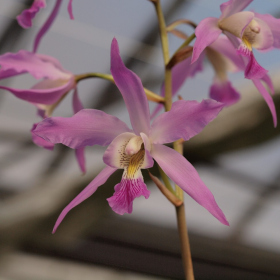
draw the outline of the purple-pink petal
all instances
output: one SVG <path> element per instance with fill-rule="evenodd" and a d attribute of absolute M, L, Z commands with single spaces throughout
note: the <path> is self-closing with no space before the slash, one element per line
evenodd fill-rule
<path fill-rule="evenodd" d="M 53 104 L 59 100 L 64 94 L 75 86 L 75 83 L 73 79 L 70 79 L 67 81 L 62 85 L 58 87 L 52 88 L 33 88 L 24 90 L 1 86 L 0 87 L 2 89 L 9 91 L 17 97 L 26 101 L 28 101 L 32 103 L 45 104 Z M 42 85 L 41 86 L 51 80 L 43 80 L 43 81 L 34 86 Z"/>
<path fill-rule="evenodd" d="M 107 180 L 116 170 L 117 169 L 113 168 L 107 166 L 102 170 L 86 188 L 68 204 L 63 210 L 59 216 L 55 224 L 53 231 L 54 234 L 55 232 L 62 221 L 69 211 L 76 206 L 88 198 L 96 191 L 98 187 L 104 184 Z"/>
<path fill-rule="evenodd" d="M 31 131 L 32 139 L 33 143 L 40 147 L 42 147 L 48 150 L 53 150 L 54 146 L 54 144 L 48 141 L 47 141 L 40 137 L 35 134 L 34 131 L 38 124 L 39 123 L 35 123 L 30 131 Z"/>
<path fill-rule="evenodd" d="M 32 5 L 29 9 L 25 9 L 21 14 L 17 16 L 17 20 L 20 25 L 24 28 L 26 29 L 31 27 L 32 25 L 32 20 L 41 9 L 46 7 L 46 3 L 45 0 L 34 0 Z"/>
<path fill-rule="evenodd" d="M 56 0 L 56 3 L 50 15 L 47 20 L 41 28 L 37 34 L 34 41 L 33 52 L 36 53 L 39 45 L 42 38 L 51 26 L 57 15 L 59 11 L 62 1 L 63 0 Z"/>
<path fill-rule="evenodd" d="M 121 93 L 125 102 L 127 109 L 129 113 L 130 119 L 134 131 L 138 136 L 142 132 L 148 135 L 150 127 L 150 115 L 148 101 L 141 81 L 139 77 L 134 73 L 130 70 L 126 68 L 120 56 L 118 44 L 116 39 L 114 38 L 112 42 L 111 49 L 111 72 L 115 82 Z"/>
<path fill-rule="evenodd" d="M 113 196 L 107 199 L 108 202 L 113 211 L 120 215 L 122 215 L 125 213 L 132 213 L 133 209 L 133 203 L 134 199 L 138 197 L 143 196 L 147 199 L 149 198 L 150 192 L 147 188 L 147 187 L 143 180 L 142 175 L 138 178 L 133 179 L 123 178 L 122 178 L 121 182 L 115 186 L 114 190 L 115 190 Z"/>
<path fill-rule="evenodd" d="M 72 7 L 72 0 L 69 0 L 67 10 L 68 8 L 68 12 L 71 20 L 74 20 L 74 17 Z"/>
<path fill-rule="evenodd" d="M 38 55 L 28 51 L 24 50 L 20 50 L 19 52 L 15 53 L 6 53 L 0 56 L 0 66 L 1 64 L 0 78 L 5 78 L 10 76 L 14 76 L 18 74 L 25 73 L 30 73 L 35 79 L 39 79 L 44 78 L 55 80 L 56 79 L 69 79 L 73 75 L 68 72 L 64 71 L 58 67 L 57 60 L 48 56 Z M 52 63 L 56 60 L 56 64 Z"/>
<path fill-rule="evenodd" d="M 278 126 L 277 125 L 277 116 L 275 107 L 274 102 L 271 96 L 267 91 L 265 87 L 263 85 L 259 79 L 252 79 L 252 81 L 265 100 L 271 112 L 273 119 L 274 127 Z"/>
<path fill-rule="evenodd" d="M 83 147 L 75 150 L 75 155 L 79 166 L 83 174 L 84 173 L 85 175 L 86 171 L 85 162 L 85 157 L 84 152 L 85 148 Z"/>
<path fill-rule="evenodd" d="M 265 76 L 260 79 L 264 82 L 265 82 L 271 92 L 271 94 L 274 94 L 275 92 L 275 90 L 271 79 L 269 75 L 267 73 Z"/>
<path fill-rule="evenodd" d="M 171 179 L 184 191 L 189 195 L 198 203 L 206 209 L 223 224 L 229 225 L 222 211 L 217 204 L 213 195 L 200 178 L 196 170 L 184 157 L 174 150 L 170 148 L 163 145 L 158 145 L 154 144 L 152 151 L 152 155 L 166 174 Z"/>
<path fill-rule="evenodd" d="M 196 40 L 193 47 L 192 63 L 193 63 L 198 59 L 200 55 L 206 47 L 212 44 L 219 36 L 222 32 L 222 31 L 218 26 L 218 18 L 208 17 L 200 22 L 195 30 Z"/>
<path fill-rule="evenodd" d="M 210 88 L 210 98 L 211 98 L 219 102 L 223 103 L 227 106 L 233 105 L 234 104 L 239 101 L 240 97 L 240 95 L 236 90 L 236 89 L 232 87 L 231 82 L 227 80 L 223 81 L 222 81 L 215 79 L 215 80 L 211 87 Z"/>
<path fill-rule="evenodd" d="M 181 138 L 187 140 L 199 133 L 210 122 L 216 117 L 223 107 L 224 105 L 221 103 L 208 99 L 209 100 L 204 100 L 200 103 L 197 101 L 188 101 L 182 100 L 174 102 L 170 111 L 162 114 L 157 117 L 154 121 L 152 125 L 150 137 L 151 141 L 156 144 L 161 144 L 173 142 Z"/>
<path fill-rule="evenodd" d="M 78 112 L 83 109 L 84 109 L 84 108 L 79 98 L 77 88 L 77 86 L 74 91 L 72 104 L 73 108 L 74 114 Z"/>
<path fill-rule="evenodd" d="M 274 38 L 273 45 L 276 48 L 280 48 L 280 19 L 275 18 L 271 15 L 270 14 L 266 14 L 262 15 L 262 14 L 255 13 L 255 17 L 264 21 L 269 27 L 273 35 L 273 40 Z"/>
<path fill-rule="evenodd" d="M 226 2 L 221 4 L 220 7 L 220 9 L 222 13 L 220 17 L 221 18 L 229 17 L 231 15 L 241 11 L 247 7 L 253 0 L 230 0 Z"/>
<path fill-rule="evenodd" d="M 61 143 L 71 148 L 76 149 L 87 146 L 99 145 L 106 146 L 110 144 L 115 137 L 124 132 L 129 132 L 130 130 L 127 125 L 116 117 L 107 114 L 101 111 L 92 109 L 85 109 L 80 111 L 73 116 L 69 118 L 57 117 L 47 118 L 38 124 L 38 125 L 34 132 L 39 136 L 53 143 Z"/>

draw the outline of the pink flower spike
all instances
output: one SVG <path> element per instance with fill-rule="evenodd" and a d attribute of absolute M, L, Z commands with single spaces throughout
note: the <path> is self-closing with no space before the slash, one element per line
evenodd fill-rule
<path fill-rule="evenodd" d="M 24 28 L 26 29 L 31 27 L 32 25 L 32 20 L 41 9 L 46 7 L 46 3 L 45 0 L 34 0 L 32 5 L 29 9 L 25 9 L 21 14 L 17 16 L 17 20 L 19 24 L 20 25 Z"/>
<path fill-rule="evenodd" d="M 98 187 L 104 184 L 107 180 L 117 169 L 107 166 L 102 170 L 86 188 L 76 197 L 65 207 L 59 216 L 56 222 L 52 233 L 56 233 L 55 232 L 62 221 L 69 211 L 76 206 L 88 198 L 96 191 Z"/>

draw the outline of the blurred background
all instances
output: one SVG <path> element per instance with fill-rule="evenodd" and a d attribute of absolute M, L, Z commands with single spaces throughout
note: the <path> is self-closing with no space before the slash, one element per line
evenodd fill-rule
<path fill-rule="evenodd" d="M 76 162 L 73 150 L 58 144 L 52 152 L 38 147 L 32 143 L 30 132 L 32 124 L 39 121 L 35 107 L 1 90 L 0 97 L 0 279 L 9 280 L 108 279 L 183 279 L 179 240 L 176 229 L 175 209 L 152 183 L 144 170 L 143 175 L 152 195 L 147 201 L 142 197 L 135 200 L 133 214 L 120 216 L 113 212 L 105 199 L 113 195 L 113 188 L 120 180 L 122 171 L 115 173 L 95 194 L 69 213 L 55 234 L 50 233 L 60 212 L 99 172 L 104 166 L 102 156 L 105 149 L 101 147 L 88 147 L 86 151 L 87 173 L 82 176 Z M 186 195 L 185 199 L 187 220 L 196 279 L 280 279 L 280 146 L 279 127 L 274 129 L 271 115 L 265 102 L 250 80 L 245 80 L 242 73 L 229 75 L 232 83 L 241 92 L 242 97 L 239 103 L 223 111 L 202 133 L 185 143 L 185 156 L 196 168 L 228 219 L 230 227 L 222 225 L 204 209 Z M 70 20 L 67 11 L 68 1 L 65 0 L 52 27 L 41 42 L 38 52 L 57 58 L 66 69 L 76 74 L 91 72 L 110 73 L 110 45 L 114 36 L 118 40 L 122 57 L 126 65 L 140 76 L 145 87 L 159 93 L 163 77 L 163 62 L 154 6 L 147 0 L 73 0 L 74 21 Z M 7 52 L 16 52 L 21 49 L 31 50 L 36 33 L 45 21 L 55 4 L 55 0 L 47 0 L 47 7 L 38 14 L 31 29 L 23 31 L 14 18 L 33 1 L 1 0 L 0 19 L 0 54 Z M 104 80 L 90 79 L 79 83 L 78 88 L 80 97 L 85 107 L 100 109 L 130 123 L 121 95 L 115 86 Z M 177 19 L 187 18 L 197 23 L 206 17 L 220 17 L 219 5 L 224 1 L 216 0 L 161 0 L 167 24 Z M 207 97 L 214 73 L 210 64 L 205 60 L 204 71 L 196 75 L 195 79 L 188 80 L 180 91 L 180 95 L 185 99 L 200 101 Z M 276 91 L 274 98 L 278 114 L 280 116 L 280 50 L 264 53 L 254 52 L 259 63 L 268 70 L 273 80 Z M 268 13 L 280 18 L 280 0 L 254 0 L 248 8 L 260 13 Z M 1 81 L 1 85 L 27 89 L 34 84 L 34 79 L 24 75 L 13 79 Z M 55 109 L 54 116 L 72 116 L 71 94 Z M 182 42 L 170 34 L 170 52 L 174 52 Z M 184 26 L 180 29 L 189 34 L 194 33 L 190 27 Z M 157 167 L 151 170 L 157 176 Z"/>

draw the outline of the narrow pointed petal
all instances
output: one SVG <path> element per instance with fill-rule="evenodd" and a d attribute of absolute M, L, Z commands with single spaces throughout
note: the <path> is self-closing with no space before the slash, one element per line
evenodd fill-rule
<path fill-rule="evenodd" d="M 83 173 L 85 174 L 86 173 L 85 160 L 84 150 L 85 148 L 83 147 L 75 150 L 75 155 L 80 168 L 82 172 Z"/>
<path fill-rule="evenodd" d="M 277 125 L 277 116 L 275 107 L 274 102 L 271 96 L 267 91 L 265 87 L 263 85 L 260 80 L 256 79 L 253 79 L 252 81 L 261 94 L 265 100 L 271 112 L 273 120 L 274 126 L 275 128 Z"/>
<path fill-rule="evenodd" d="M 275 92 L 275 90 L 271 79 L 269 75 L 266 74 L 265 76 L 261 78 L 262 81 L 266 83 L 268 87 L 271 92 L 271 94 L 274 94 Z"/>
<path fill-rule="evenodd" d="M 55 232 L 62 221 L 69 211 L 76 206 L 88 198 L 96 191 L 98 187 L 104 184 L 107 180 L 116 170 L 116 169 L 107 166 L 100 172 L 88 186 L 65 207 L 59 216 L 55 224 L 53 231 L 54 234 Z"/>
<path fill-rule="evenodd" d="M 80 111 L 70 118 L 56 117 L 48 118 L 39 123 L 34 132 L 39 136 L 53 143 L 61 143 L 71 148 L 76 149 L 87 146 L 99 145 L 106 146 L 110 144 L 115 137 L 124 132 L 131 131 L 124 122 L 115 117 L 98 110 L 90 109 L 85 109 Z"/>
<path fill-rule="evenodd" d="M 228 17 L 232 15 L 241 11 L 247 7 L 253 0 L 230 0 L 220 5 L 220 9 L 222 13 L 220 18 L 223 18 Z"/>
<path fill-rule="evenodd" d="M 33 52 L 36 53 L 39 45 L 42 38 L 51 26 L 57 15 L 59 11 L 62 1 L 63 0 L 57 0 L 55 5 L 50 15 L 47 20 L 41 28 L 37 34 L 34 41 Z"/>
<path fill-rule="evenodd" d="M 152 126 L 150 137 L 151 141 L 156 144 L 161 144 L 173 142 L 181 138 L 188 140 L 192 137 L 199 133 L 204 127 L 216 117 L 223 107 L 223 104 L 210 99 L 208 100 L 204 100 L 200 103 L 196 101 L 186 101 L 182 100 L 174 102 L 170 111 L 162 114 L 155 119 Z"/>
<path fill-rule="evenodd" d="M 280 19 L 274 18 L 272 15 L 268 14 L 263 14 L 255 13 L 255 17 L 258 19 L 260 19 L 266 23 L 269 27 L 273 35 L 273 46 L 276 48 L 280 48 Z"/>
<path fill-rule="evenodd" d="M 218 18 L 209 17 L 201 21 L 195 30 L 196 40 L 194 44 L 193 51 L 192 60 L 191 62 L 193 63 L 198 59 L 200 55 L 206 47 L 212 44 L 219 36 L 222 32 L 222 31 L 218 26 Z"/>
<path fill-rule="evenodd" d="M 2 89 L 9 91 L 17 97 L 23 100 L 28 101 L 32 103 L 45 104 L 51 104 L 55 103 L 67 92 L 74 87 L 74 83 L 73 79 L 69 79 L 68 81 L 64 81 L 63 85 L 57 87 L 51 88 L 33 88 L 24 90 L 1 86 L 0 87 Z M 47 80 L 45 80 L 35 85 L 35 87 L 40 86 L 38 85 L 43 86 L 43 84 L 50 83 L 55 83 L 55 81 Z"/>
<path fill-rule="evenodd" d="M 216 78 L 210 89 L 210 98 L 211 98 L 219 102 L 223 103 L 227 106 L 229 106 L 234 104 L 239 101 L 240 97 L 240 94 L 232 87 L 231 82 L 227 80 L 223 81 L 221 81 L 217 79 Z"/>
<path fill-rule="evenodd" d="M 54 144 L 50 142 L 45 140 L 42 138 L 38 136 L 33 132 L 37 126 L 38 124 L 39 123 L 35 123 L 34 125 L 33 123 L 33 126 L 31 130 L 32 139 L 33 143 L 40 147 L 42 147 L 48 150 L 53 150 L 54 146 Z"/>
<path fill-rule="evenodd" d="M 72 7 L 72 0 L 69 0 L 67 10 L 68 8 L 68 12 L 71 20 L 74 20 L 74 17 Z"/>
<path fill-rule="evenodd" d="M 74 91 L 72 105 L 73 103 L 73 108 L 74 114 L 80 111 L 80 110 L 84 109 L 84 108 L 79 98 L 77 88 L 77 86 Z"/>
<path fill-rule="evenodd" d="M 229 225 L 222 211 L 217 204 L 212 193 L 211 192 L 200 178 L 195 168 L 181 155 L 177 152 L 170 148 L 163 145 L 153 145 L 152 155 L 166 174 L 184 191 L 189 195 L 198 203 L 206 209 L 223 224 Z"/>
<path fill-rule="evenodd" d="M 25 9 L 21 14 L 16 17 L 19 24 L 20 25 L 24 28 L 26 29 L 31 27 L 32 25 L 32 20 L 41 9 L 46 7 L 46 3 L 45 0 L 34 0 L 32 5 L 29 9 Z"/>
<path fill-rule="evenodd" d="M 23 73 L 28 73 L 32 75 L 35 79 L 39 79 L 43 78 L 55 80 L 56 79 L 68 79 L 72 76 L 70 73 L 66 72 L 56 66 L 58 65 L 53 63 L 56 59 L 46 56 L 42 56 L 29 52 L 25 50 L 21 50 L 16 53 L 6 53 L 0 56 L 0 66 L 1 64 L 0 78 L 4 78 L 7 77 L 7 72 L 9 69 L 11 76 Z"/>
<path fill-rule="evenodd" d="M 144 196 L 147 200 L 150 196 L 150 192 L 147 188 L 146 184 L 144 183 L 142 175 L 140 169 L 133 179 L 126 178 L 126 170 L 120 183 L 116 185 L 114 189 L 115 191 L 112 197 L 108 198 L 107 200 L 109 204 L 113 211 L 122 216 L 124 213 L 132 213 L 133 209 L 133 202 L 136 197 Z"/>
<path fill-rule="evenodd" d="M 124 99 L 127 109 L 129 113 L 130 119 L 134 131 L 138 136 L 142 132 L 148 135 L 150 127 L 150 115 L 147 97 L 146 97 L 143 86 L 139 77 L 134 73 L 130 70 L 126 68 L 120 56 L 118 44 L 116 39 L 114 38 L 112 42 L 111 49 L 111 72 L 115 82 L 121 93 Z"/>

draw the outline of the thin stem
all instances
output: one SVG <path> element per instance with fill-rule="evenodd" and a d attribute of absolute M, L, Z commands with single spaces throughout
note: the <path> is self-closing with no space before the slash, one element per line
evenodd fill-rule
<path fill-rule="evenodd" d="M 112 82 L 113 84 L 114 82 L 114 80 L 112 75 L 103 73 L 85 73 L 87 74 L 76 75 L 75 78 L 77 83 L 82 80 L 92 78 L 99 78 L 107 80 Z M 161 96 L 160 96 L 153 92 L 145 88 L 144 89 L 144 90 L 148 99 L 148 100 L 159 103 L 165 103 L 165 99 Z"/>
<path fill-rule="evenodd" d="M 184 203 L 180 206 L 176 207 L 176 211 L 178 230 L 181 244 L 182 252 L 183 264 L 186 280 L 195 280 L 193 270 L 192 260 L 189 242 L 188 232 L 186 223 L 185 210 Z"/>
<path fill-rule="evenodd" d="M 181 154 L 183 154 L 183 144 L 180 140 L 180 139 L 176 141 L 173 144 L 174 149 Z M 177 185 L 175 185 L 175 191 L 177 196 L 183 201 L 184 201 L 184 197 L 183 190 Z"/>
<path fill-rule="evenodd" d="M 158 164 L 158 168 L 163 181 L 167 189 L 175 195 L 174 189 L 172 187 L 169 181 L 169 179 L 167 175 L 165 173 Z"/>
<path fill-rule="evenodd" d="M 162 45 L 164 62 L 165 66 L 165 110 L 168 111 L 171 109 L 172 103 L 172 75 L 171 70 L 168 66 L 170 59 L 169 55 L 168 38 L 167 33 L 166 26 L 160 3 L 160 0 L 152 0 L 155 6 L 159 24 L 161 41 Z M 178 228 L 181 244 L 183 263 L 185 274 L 186 280 L 194 280 L 192 262 L 188 235 L 185 215 L 184 204 L 180 206 L 175 207 L 177 216 Z M 183 152 L 183 145 L 176 141 L 173 148 L 182 154 Z M 194 33 L 184 42 L 183 47 L 185 47 L 186 41 L 188 45 L 195 37 Z M 183 198 L 183 194 L 181 188 L 179 191 L 179 187 L 176 186 L 176 192 L 179 198 Z M 180 200 L 183 201 L 183 199 Z"/>

